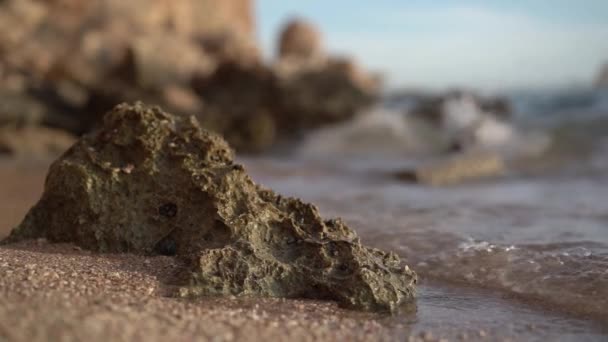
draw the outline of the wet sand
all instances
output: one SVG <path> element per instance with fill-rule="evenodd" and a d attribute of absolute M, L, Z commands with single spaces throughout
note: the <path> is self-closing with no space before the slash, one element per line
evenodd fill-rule
<path fill-rule="evenodd" d="M 70 245 L 49 244 L 42 239 L 14 245 L 0 246 L 0 341 L 103 340 L 131 341 L 136 340 L 162 341 L 199 340 L 281 340 L 300 341 L 323 340 L 545 340 L 605 340 L 606 332 L 600 323 L 554 313 L 528 304 L 505 298 L 499 293 L 467 287 L 450 286 L 423 280 L 415 306 L 404 308 L 403 312 L 393 316 L 342 310 L 333 303 L 303 300 L 212 298 L 185 300 L 174 297 L 174 276 L 181 265 L 172 257 L 147 257 L 131 255 L 103 255 L 82 250 Z M 12 226 L 16 225 L 39 197 L 48 164 L 44 162 L 22 162 L 1 161 L 0 169 L 0 236 L 6 235 Z M 274 169 L 261 165 L 256 172 L 267 173 Z M 371 236 L 370 232 L 361 231 L 364 240 Z M 288 172 L 280 177 L 290 178 Z"/>

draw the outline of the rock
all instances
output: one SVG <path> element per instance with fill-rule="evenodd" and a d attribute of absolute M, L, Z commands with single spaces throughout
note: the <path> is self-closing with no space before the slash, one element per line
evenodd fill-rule
<path fill-rule="evenodd" d="M 81 115 L 78 121 L 79 125 L 75 131 L 79 134 L 83 134 L 90 131 L 98 124 L 105 113 L 115 107 L 116 103 L 142 101 L 155 105 L 167 105 L 163 101 L 163 95 L 151 90 L 144 90 L 120 79 L 114 78 L 109 78 L 102 82 L 96 86 L 91 88 L 89 100 L 85 106 L 86 114 Z"/>
<path fill-rule="evenodd" d="M 280 98 L 279 82 L 272 70 L 260 64 L 246 65 L 235 62 L 227 62 L 221 64 L 210 77 L 195 77 L 192 83 L 192 87 L 201 98 L 206 108 L 204 112 L 197 114 L 204 127 L 220 134 L 235 148 L 239 151 L 248 152 L 259 152 L 271 146 L 275 141 L 278 134 L 282 133 L 275 118 L 280 109 L 278 105 Z"/>
<path fill-rule="evenodd" d="M 277 136 L 277 125 L 275 120 L 269 112 L 264 110 L 257 110 L 242 118 L 231 122 L 229 127 L 223 129 L 225 138 L 230 144 L 234 144 L 239 147 L 239 151 L 247 153 L 260 153 L 268 149 L 275 143 Z"/>
<path fill-rule="evenodd" d="M 239 152 L 250 153 L 260 153 L 270 148 L 277 141 L 277 128 L 275 119 L 269 112 L 263 109 L 257 109 L 253 108 L 243 116 L 233 116 L 234 113 L 228 112 L 227 113 L 219 111 L 220 109 L 207 105 L 204 110 L 197 115 L 200 120 L 202 126 L 219 134 L 232 146 L 236 146 Z"/>
<path fill-rule="evenodd" d="M 376 94 L 380 91 L 382 84 L 382 77 L 380 74 L 370 73 L 365 71 L 351 58 L 331 56 L 328 60 L 328 69 L 343 73 L 356 85 L 364 91 L 371 94 Z"/>
<path fill-rule="evenodd" d="M 284 59 L 288 58 L 306 60 L 318 58 L 324 54 L 322 44 L 321 34 L 314 25 L 302 19 L 293 19 L 285 25 L 281 31 L 278 44 L 278 55 L 279 59 Z"/>
<path fill-rule="evenodd" d="M 608 63 L 606 63 L 601 69 L 595 84 L 597 88 L 608 88 Z"/>
<path fill-rule="evenodd" d="M 349 59 L 324 56 L 320 35 L 313 25 L 297 19 L 286 26 L 281 38 L 281 60 L 271 67 L 263 65 L 255 40 L 255 25 L 251 0 L 175 0 L 89 0 L 7 0 L 0 3 L 0 81 L 3 74 L 21 73 L 20 91 L 46 107 L 39 122 L 53 128 L 60 128 L 77 135 L 90 131 L 104 114 L 118 103 L 140 101 L 161 106 L 177 114 L 197 115 L 205 126 L 220 133 L 239 151 L 258 152 L 267 149 L 277 141 L 298 138 L 309 130 L 349 119 L 373 101 L 378 83 Z"/>
<path fill-rule="evenodd" d="M 182 87 L 175 85 L 171 85 L 166 87 L 162 90 L 163 102 L 167 104 L 169 108 L 173 109 L 181 113 L 202 113 L 204 106 L 199 97 L 188 87 Z"/>
<path fill-rule="evenodd" d="M 215 68 L 217 62 L 205 54 L 202 49 L 193 42 L 173 35 L 159 35 L 145 36 L 133 41 L 128 56 L 134 60 L 124 62 L 134 67 L 135 85 L 143 89 L 160 89 L 169 85 L 189 85 L 192 75 L 197 74 L 209 75 Z"/>
<path fill-rule="evenodd" d="M 231 31 L 241 36 L 246 36 L 252 39 L 255 33 L 254 9 L 252 0 L 225 0 L 221 1 L 209 0 L 133 0 L 129 1 L 115 0 L 97 0 L 101 17 L 109 18 L 117 22 L 124 22 L 128 28 L 133 28 L 138 32 L 151 32 L 156 31 L 160 28 L 180 36 L 204 36 L 221 32 Z"/>
<path fill-rule="evenodd" d="M 7 125 L 23 126 L 26 125 L 33 125 L 41 123 L 46 110 L 43 104 L 31 97 L 26 95 L 22 92 L 17 92 L 5 89 L 0 86 L 0 127 Z"/>
<path fill-rule="evenodd" d="M 327 55 L 323 48 L 321 34 L 313 24 L 301 19 L 293 19 L 284 26 L 278 39 L 278 57 L 275 63 L 274 68 L 281 78 L 287 78 L 296 76 L 300 73 L 328 71 L 334 73 L 342 73 L 348 77 L 352 83 L 359 87 L 364 91 L 371 93 L 375 93 L 380 89 L 381 80 L 379 76 L 366 73 L 350 58 L 333 56 Z"/>
<path fill-rule="evenodd" d="M 300 72 L 320 71 L 326 68 L 328 64 L 326 58 L 303 59 L 293 58 L 283 58 L 274 62 L 272 66 L 273 70 L 279 78 L 284 79 L 288 79 L 298 75 Z"/>
<path fill-rule="evenodd" d="M 227 0 L 223 1 L 205 0 L 134 0 L 130 1 L 114 0 L 7 0 L 0 3 L 0 80 L 3 74 L 23 73 L 23 91 L 27 96 L 30 88 L 36 89 L 36 95 L 47 108 L 46 113 L 60 113 L 60 118 L 52 117 L 41 120 L 77 134 L 89 130 L 104 112 L 122 101 L 135 99 L 148 100 L 152 98 L 156 102 L 170 107 L 163 96 L 166 87 L 187 86 L 195 73 L 200 75 L 212 73 L 218 62 L 225 60 L 252 63 L 261 59 L 255 43 L 255 26 L 252 0 Z"/>
<path fill-rule="evenodd" d="M 375 97 L 354 83 L 349 76 L 340 70 L 329 69 L 314 71 L 303 71 L 290 78 L 280 81 L 280 95 L 277 99 L 281 104 L 282 111 L 278 113 L 277 122 L 288 132 L 296 132 L 318 128 L 327 125 L 345 121 L 352 118 L 373 103 Z"/>
<path fill-rule="evenodd" d="M 31 238 L 45 238 L 52 242 L 71 242 L 83 248 L 103 252 L 125 252 L 175 255 L 184 261 L 193 276 L 191 284 L 182 288 L 181 295 L 228 295 L 312 298 L 336 300 L 343 306 L 374 310 L 392 310 L 413 299 L 416 275 L 394 254 L 363 246 L 356 234 L 339 219 L 322 220 L 316 207 L 293 198 L 285 198 L 254 183 L 241 165 L 233 163 L 233 150 L 220 137 L 201 129 L 196 119 L 176 116 L 138 104 L 132 106 L 123 104 L 107 114 L 99 128 L 84 136 L 50 167 L 42 197 L 5 242 Z"/>
<path fill-rule="evenodd" d="M 279 92 L 279 81 L 271 69 L 261 64 L 257 64 L 248 66 L 233 62 L 226 62 L 220 64 L 213 74 L 209 76 L 203 75 L 197 75 L 192 82 L 192 88 L 201 98 L 205 104 L 219 108 L 224 113 L 233 117 L 241 117 L 246 115 L 257 108 L 269 109 L 276 106 L 276 102 L 280 99 Z"/>
<path fill-rule="evenodd" d="M 499 154 L 485 153 L 469 153 L 448 157 L 435 162 L 412 169 L 400 171 L 395 174 L 397 178 L 404 181 L 410 181 L 433 186 L 444 186 L 457 184 L 469 181 L 477 180 L 501 176 L 505 173 L 506 169 L 503 158 Z"/>
<path fill-rule="evenodd" d="M 273 68 L 279 78 L 286 80 L 299 77 L 301 74 L 310 73 L 322 73 L 327 72 L 336 75 L 341 75 L 347 79 L 350 84 L 373 97 L 379 93 L 382 81 L 380 76 L 370 73 L 365 72 L 351 59 L 343 57 L 330 56 L 328 57 L 306 59 L 290 58 L 283 58 L 274 63 Z"/>
<path fill-rule="evenodd" d="M 254 140 L 253 146 L 258 145 L 256 150 L 271 146 L 275 139 L 286 140 L 296 139 L 306 132 L 326 125 L 348 120 L 373 102 L 374 98 L 351 81 L 349 77 L 339 70 L 331 69 L 300 71 L 289 77 L 281 77 L 272 69 L 261 64 L 246 66 L 235 63 L 223 63 L 211 77 L 198 77 L 193 80 L 192 86 L 210 110 L 205 112 L 206 118 L 201 118 L 205 126 L 223 135 L 237 150 L 245 151 L 251 147 Z M 254 123 L 258 128 L 248 130 L 249 134 L 242 136 L 243 130 L 238 129 L 245 121 L 250 128 Z M 255 123 L 255 117 L 263 118 L 263 122 Z M 214 112 L 219 114 L 209 116 Z M 238 100 L 234 97 L 238 94 Z"/>
<path fill-rule="evenodd" d="M 234 35 L 241 39 L 253 40 L 256 32 L 255 12 L 253 0 L 229 0 L 225 1 L 207 0 L 188 0 L 186 5 L 181 5 L 183 8 L 181 12 L 176 12 L 175 19 L 173 20 L 174 26 L 183 25 L 185 18 L 190 18 L 190 24 L 192 35 L 200 37 L 216 35 L 216 34 L 229 33 Z M 176 7 L 178 6 L 175 1 L 165 1 Z"/>
<path fill-rule="evenodd" d="M 261 58 L 257 45 L 249 39 L 243 38 L 244 37 L 228 31 L 226 32 L 205 36 L 197 39 L 198 43 L 202 48 L 205 53 L 219 63 L 236 63 L 244 65 L 254 65 L 260 63 Z"/>

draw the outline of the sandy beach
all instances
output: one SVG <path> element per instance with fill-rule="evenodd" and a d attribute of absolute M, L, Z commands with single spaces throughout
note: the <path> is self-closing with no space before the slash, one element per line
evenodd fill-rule
<path fill-rule="evenodd" d="M 254 337 L 261 340 L 305 341 L 320 340 L 388 340 L 408 335 L 409 328 L 402 324 L 392 327 L 386 327 L 378 322 L 382 317 L 342 310 L 332 303 L 292 300 L 266 299 L 207 299 L 192 301 L 172 298 L 171 279 L 179 265 L 172 257 L 147 257 L 131 255 L 101 255 L 82 250 L 72 245 L 51 244 L 41 239 L 20 244 L 0 247 L 0 340 L 17 341 L 107 341 L 131 341 L 135 340 L 164 341 L 210 340 L 219 341 L 246 340 Z M 45 162 L 13 162 L 3 161 L 0 174 L 2 180 L 0 236 L 4 237 L 19 221 L 40 195 L 47 166 Z"/>
<path fill-rule="evenodd" d="M 32 240 L 17 244 L 0 246 L 0 340 L 15 341 L 98 341 L 107 340 L 128 341 L 137 340 L 164 341 L 211 340 L 215 341 L 248 340 L 310 341 L 315 340 L 404 340 L 419 341 L 462 340 L 540 340 L 558 335 L 570 341 L 580 337 L 599 341 L 603 336 L 601 324 L 569 317 L 506 298 L 497 293 L 464 287 L 453 287 L 424 281 L 418 290 L 416 305 L 396 315 L 373 314 L 340 309 L 335 303 L 304 300 L 276 299 L 207 298 L 188 300 L 175 297 L 176 281 L 181 266 L 175 258 L 162 256 L 149 257 L 126 254 L 96 254 L 68 244 L 51 244 L 44 240 Z M 47 166 L 47 162 L 3 161 L 0 174 L 3 190 L 0 197 L 3 236 L 17 223 L 40 195 Z M 272 170 L 261 162 L 258 170 Z M 281 177 L 289 179 L 289 172 Z"/>

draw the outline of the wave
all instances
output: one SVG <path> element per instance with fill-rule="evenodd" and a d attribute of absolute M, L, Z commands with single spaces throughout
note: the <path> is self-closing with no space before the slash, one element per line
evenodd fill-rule
<path fill-rule="evenodd" d="M 608 118 L 608 88 L 598 89 L 587 89 L 573 88 L 559 90 L 547 91 L 537 90 L 539 91 L 516 92 L 512 93 L 508 97 L 513 106 L 515 115 L 518 121 L 527 124 L 550 126 L 558 125 L 565 121 L 581 121 L 594 120 L 602 118 Z"/>

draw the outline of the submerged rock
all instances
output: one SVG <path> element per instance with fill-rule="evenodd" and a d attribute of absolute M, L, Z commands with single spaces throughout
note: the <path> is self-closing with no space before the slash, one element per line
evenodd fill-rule
<path fill-rule="evenodd" d="M 50 167 L 42 197 L 8 238 L 8 242 L 29 238 L 43 237 L 55 242 L 72 242 L 84 248 L 104 252 L 126 252 L 176 255 L 185 260 L 193 275 L 190 285 L 182 289 L 182 295 L 229 295 L 295 297 L 335 300 L 345 306 L 363 309 L 391 310 L 413 298 L 416 275 L 394 254 L 363 246 L 355 232 L 338 219 L 322 220 L 316 207 L 293 198 L 284 198 L 254 183 L 241 165 L 233 163 L 233 152 L 223 139 L 202 129 L 194 118 L 176 116 L 138 104 L 132 106 L 123 104 L 107 114 L 99 128 L 83 137 Z"/>
<path fill-rule="evenodd" d="M 433 186 L 443 186 L 459 184 L 464 182 L 498 177 L 504 175 L 506 171 L 506 167 L 503 159 L 500 155 L 491 153 L 467 153 L 449 157 L 427 165 L 422 165 L 416 168 L 399 171 L 395 175 L 398 179 Z"/>

